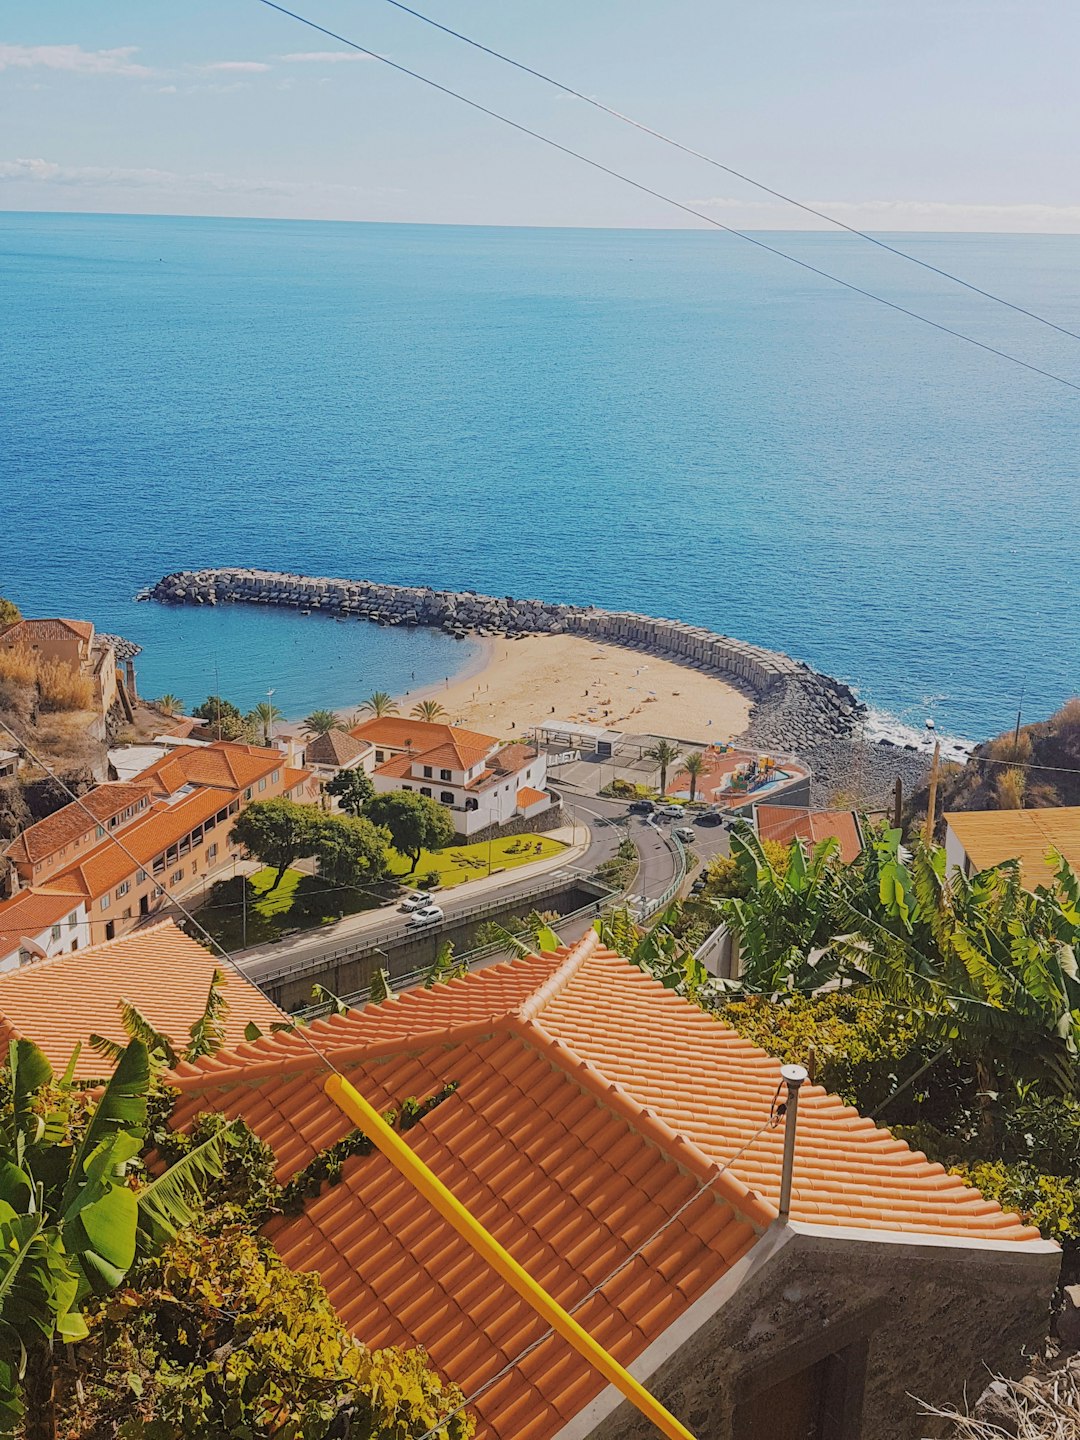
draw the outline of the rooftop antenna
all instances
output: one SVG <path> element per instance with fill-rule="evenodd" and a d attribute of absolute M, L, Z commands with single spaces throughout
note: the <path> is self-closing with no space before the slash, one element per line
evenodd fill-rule
<path fill-rule="evenodd" d="M 781 1185 L 778 1215 L 781 1222 L 789 1219 L 790 1209 L 799 1090 L 809 1077 L 807 1069 L 800 1064 L 786 1064 L 781 1067 L 781 1078 L 786 1085 L 787 1097 L 783 1110 L 785 1130 Z"/>

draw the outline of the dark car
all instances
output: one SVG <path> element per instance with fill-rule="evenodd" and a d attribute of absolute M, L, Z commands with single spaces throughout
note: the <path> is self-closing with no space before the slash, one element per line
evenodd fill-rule
<path fill-rule="evenodd" d="M 636 813 L 649 814 L 656 810 L 656 805 L 654 801 L 647 799 L 636 799 L 629 804 L 628 809 L 628 813 Z"/>
<path fill-rule="evenodd" d="M 716 810 L 707 810 L 696 816 L 695 824 L 710 826 L 723 824 L 725 818 L 721 812 Z"/>

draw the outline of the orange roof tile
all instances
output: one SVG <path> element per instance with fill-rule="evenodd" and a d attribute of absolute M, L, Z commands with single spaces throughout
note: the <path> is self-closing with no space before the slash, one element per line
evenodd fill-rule
<path fill-rule="evenodd" d="M 546 793 L 529 786 L 524 786 L 517 791 L 516 800 L 517 806 L 523 809 L 547 799 Z"/>
<path fill-rule="evenodd" d="M 759 804 L 754 807 L 754 817 L 759 837 L 788 845 L 797 837 L 813 846 L 828 838 L 836 838 L 840 845 L 840 857 L 844 863 L 852 863 L 862 851 L 862 838 L 857 816 L 850 810 L 809 810 L 804 808 L 767 804 Z"/>
<path fill-rule="evenodd" d="M 1049 882 L 1054 870 L 1047 857 L 1051 849 L 1056 850 L 1075 868 L 1080 868 L 1080 805 L 1039 809 L 947 812 L 943 817 L 976 870 L 986 869 L 1010 859 L 1019 859 L 1025 885 L 1032 887 Z"/>
<path fill-rule="evenodd" d="M 280 750 L 226 741 L 216 741 L 206 745 L 178 746 L 139 773 L 138 781 L 155 781 L 165 793 L 171 793 L 185 783 L 211 785 L 238 790 L 248 788 L 283 765 L 284 758 Z"/>
<path fill-rule="evenodd" d="M 9 955 L 16 950 L 24 937 L 33 939 L 48 927 L 62 920 L 80 904 L 82 897 L 77 894 L 35 890 L 25 890 L 0 903 L 0 957 Z"/>
<path fill-rule="evenodd" d="M 767 1119 L 778 1082 L 778 1063 L 607 949 L 591 934 L 571 951 L 505 964 L 312 1025 L 308 1037 L 381 1109 L 457 1081 L 457 1091 L 410 1133 L 410 1144 L 521 1263 L 565 1305 L 573 1306 L 596 1284 L 578 1319 L 628 1364 L 744 1253 L 776 1215 L 783 1133 L 768 1130 L 724 1170 Z M 369 1345 L 423 1343 L 443 1371 L 470 1393 L 544 1331 L 528 1308 L 491 1273 L 378 1154 L 347 1161 L 341 1182 L 310 1201 L 300 1216 L 275 1220 L 267 1231 L 289 1265 L 318 1270 L 344 1322 Z M 858 1228 L 1025 1242 L 1039 1235 L 818 1087 L 805 1087 L 800 1106 L 794 1192 L 794 1218 Z M 173 1122 L 184 1126 L 208 1106 L 242 1117 L 273 1147 L 283 1179 L 349 1130 L 348 1121 L 322 1093 L 323 1065 L 298 1035 L 278 1034 L 178 1069 L 173 1080 L 182 1091 Z M 549 1440 L 602 1386 L 561 1340 L 551 1338 L 476 1401 L 482 1440 Z M 626 1269 L 600 1284 L 705 1181 L 710 1187 Z"/>
<path fill-rule="evenodd" d="M 85 641 L 91 640 L 94 635 L 94 625 L 88 621 L 58 618 L 24 619 L 16 622 L 0 633 L 0 639 L 6 644 L 18 645 L 25 644 L 33 645 L 41 641 L 57 639 L 56 630 L 67 631 Z"/>
<path fill-rule="evenodd" d="M 182 1047 L 192 1023 L 202 1014 L 215 965 L 215 957 L 167 920 L 122 938 L 0 974 L 0 1051 L 6 1054 L 9 1039 L 22 1035 L 38 1044 L 56 1069 L 63 1069 L 78 1041 L 84 1045 L 74 1072 L 79 1079 L 97 1078 L 108 1068 L 102 1057 L 85 1043 L 93 1032 L 122 1043 L 127 1039 L 120 1020 L 119 1002 L 130 1002 L 175 1044 Z M 225 1020 L 226 1044 L 239 1044 L 249 1020 L 264 1029 L 284 1017 L 278 1008 L 229 969 L 223 969 L 223 991 L 229 1007 Z"/>
<path fill-rule="evenodd" d="M 483 748 L 486 753 L 498 743 L 497 738 L 439 722 L 430 722 L 400 717 L 385 716 L 371 718 L 351 728 L 351 736 L 391 749 L 422 751 L 446 742 L 456 742 L 469 748 Z"/>
<path fill-rule="evenodd" d="M 345 730 L 331 730 L 310 740 L 306 745 L 305 757 L 307 764 L 316 764 L 340 768 L 349 765 L 370 750 L 370 742 L 359 741 Z"/>
<path fill-rule="evenodd" d="M 78 803 L 72 802 L 28 828 L 5 848 L 4 854 L 17 863 L 38 863 L 99 825 L 106 825 L 109 820 L 129 807 L 149 797 L 149 786 L 138 781 L 104 783 L 84 795 Z"/>
<path fill-rule="evenodd" d="M 413 760 L 433 767 L 445 767 L 464 771 L 485 760 L 492 747 L 488 745 L 474 745 L 452 740 L 440 744 L 428 750 L 420 751 L 412 756 Z"/>
<path fill-rule="evenodd" d="M 142 867 L 148 867 L 155 858 L 225 807 L 235 798 L 235 791 L 200 785 L 189 795 L 172 803 L 157 802 L 148 813 L 125 828 L 117 838 L 119 845 L 109 836 L 75 864 L 45 881 L 41 888 L 49 890 L 68 889 L 95 899 Z"/>

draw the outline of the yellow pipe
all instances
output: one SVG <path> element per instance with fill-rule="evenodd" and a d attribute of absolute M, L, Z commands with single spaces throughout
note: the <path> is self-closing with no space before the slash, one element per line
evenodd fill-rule
<path fill-rule="evenodd" d="M 614 1386 L 670 1440 L 695 1440 L 694 1436 L 525 1271 L 346 1079 L 334 1073 L 323 1083 L 326 1094 L 364 1133 L 434 1208 L 510 1286 L 608 1382 Z"/>

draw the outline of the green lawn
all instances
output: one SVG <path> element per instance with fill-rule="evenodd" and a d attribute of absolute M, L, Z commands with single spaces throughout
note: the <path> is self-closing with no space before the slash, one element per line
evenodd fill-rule
<path fill-rule="evenodd" d="M 485 876 L 491 872 L 517 867 L 550 857 L 567 848 L 563 843 L 540 835 L 527 834 L 493 840 L 489 846 L 487 842 L 457 845 L 438 852 L 422 852 L 415 870 L 409 875 L 410 861 L 393 851 L 389 852 L 391 873 L 412 885 L 427 884 L 427 876 L 434 872 L 438 873 L 440 888 L 447 888 Z"/>
<path fill-rule="evenodd" d="M 390 875 L 383 883 L 364 889 L 335 888 L 320 879 L 294 869 L 287 870 L 275 890 L 270 888 L 276 872 L 266 867 L 246 878 L 238 876 L 216 883 L 197 917 L 226 950 L 269 943 L 292 931 L 333 923 L 342 917 L 393 903 L 403 886 L 428 885 L 431 872 L 438 872 L 438 889 L 445 889 L 488 875 L 489 859 L 492 873 L 550 857 L 567 848 L 561 842 L 533 834 L 494 840 L 489 847 L 487 843 L 458 845 L 437 853 L 423 852 L 414 873 L 409 875 L 409 860 L 389 850 Z M 246 886 L 246 931 L 244 892 Z"/>

